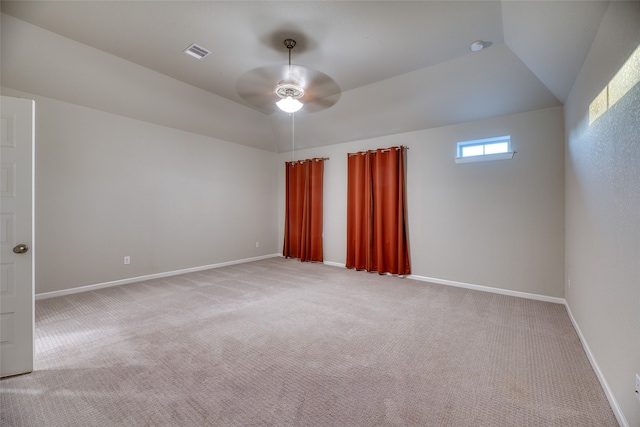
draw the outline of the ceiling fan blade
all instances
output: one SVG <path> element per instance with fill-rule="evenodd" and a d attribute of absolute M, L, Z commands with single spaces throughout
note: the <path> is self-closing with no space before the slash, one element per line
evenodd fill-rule
<path fill-rule="evenodd" d="M 274 66 L 260 67 L 252 69 L 241 75 L 236 84 L 236 89 L 240 97 L 251 107 L 265 113 L 269 114 L 277 110 L 275 103 L 280 99 L 274 94 L 274 89 L 277 84 L 286 77 L 288 65 L 276 65 Z"/>
<path fill-rule="evenodd" d="M 301 100 L 305 105 L 304 111 L 310 113 L 318 112 L 331 107 L 340 99 L 341 90 L 337 83 L 330 77 L 322 72 L 317 71 L 312 74 L 308 84 L 308 88 L 305 92 L 305 94 Z"/>
<path fill-rule="evenodd" d="M 323 98 L 315 98 L 308 101 L 304 103 L 303 112 L 309 113 L 313 113 L 328 109 L 329 108 L 336 104 L 340 97 L 340 93 L 335 95 L 331 95 Z"/>
<path fill-rule="evenodd" d="M 297 65 L 283 65 L 260 67 L 247 71 L 237 80 L 236 89 L 241 98 L 251 107 L 265 113 L 269 114 L 279 110 L 275 104 L 280 98 L 274 94 L 274 87 L 282 81 L 293 82 L 303 87 L 305 94 L 300 100 L 305 105 L 302 112 L 316 112 L 331 107 L 339 99 L 340 88 L 334 80 L 324 73 L 310 68 Z"/>

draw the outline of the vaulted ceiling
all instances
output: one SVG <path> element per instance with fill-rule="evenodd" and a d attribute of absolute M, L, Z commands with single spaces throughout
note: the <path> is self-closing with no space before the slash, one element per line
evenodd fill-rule
<path fill-rule="evenodd" d="M 238 80 L 251 69 L 288 63 L 283 39 L 294 38 L 298 43 L 292 53 L 292 62 L 327 74 L 340 86 L 339 100 L 329 109 L 311 113 L 303 109 L 295 115 L 295 147 L 306 148 L 417 130 L 560 105 L 565 101 L 588 52 L 608 3 L 604 1 L 282 1 L 196 1 L 3 1 L 1 85 L 7 87 L 279 153 L 291 149 L 292 117 L 282 112 L 264 113 L 247 104 L 238 93 Z M 193 42 L 213 52 L 200 61 L 182 51 Z M 468 48 L 474 40 L 484 40 L 488 47 L 476 53 Z"/>

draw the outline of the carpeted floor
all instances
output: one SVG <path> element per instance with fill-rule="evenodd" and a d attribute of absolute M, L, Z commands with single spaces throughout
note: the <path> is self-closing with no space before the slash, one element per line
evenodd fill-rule
<path fill-rule="evenodd" d="M 581 426 L 618 426 L 563 305 L 439 285 L 280 258 L 266 260 L 44 300 L 36 302 L 36 370 L 32 374 L 0 380 L 1 426 Z"/>

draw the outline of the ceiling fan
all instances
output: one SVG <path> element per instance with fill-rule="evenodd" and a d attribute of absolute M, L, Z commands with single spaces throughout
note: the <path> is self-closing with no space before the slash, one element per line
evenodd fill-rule
<path fill-rule="evenodd" d="M 291 113 L 302 109 L 301 112 L 310 113 L 321 111 L 334 105 L 340 97 L 340 87 L 331 77 L 324 73 L 307 67 L 291 64 L 291 52 L 296 44 L 295 40 L 288 38 L 283 41 L 289 53 L 289 65 L 278 65 L 254 68 L 243 74 L 238 80 L 236 87 L 238 94 L 248 105 L 262 112 L 269 114 L 280 111 Z"/>

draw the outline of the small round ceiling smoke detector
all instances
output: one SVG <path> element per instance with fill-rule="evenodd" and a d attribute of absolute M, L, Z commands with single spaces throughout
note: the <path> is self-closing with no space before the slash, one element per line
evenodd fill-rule
<path fill-rule="evenodd" d="M 481 50 L 485 47 L 485 42 L 481 40 L 477 40 L 470 45 L 470 50 L 474 52 L 477 52 Z"/>

